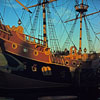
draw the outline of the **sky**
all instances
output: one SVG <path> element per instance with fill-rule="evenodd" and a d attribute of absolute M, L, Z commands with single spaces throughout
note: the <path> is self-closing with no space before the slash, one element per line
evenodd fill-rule
<path fill-rule="evenodd" d="M 72 24 L 73 26 L 74 21 L 66 23 L 63 23 L 66 21 L 75 18 L 76 14 L 77 14 L 74 7 L 76 3 L 75 4 L 75 0 L 59 0 L 54 2 L 53 3 L 53 4 L 56 10 L 53 9 L 52 4 L 49 5 L 50 9 L 53 22 L 55 26 L 55 30 L 54 30 L 59 42 L 60 48 L 62 48 L 65 42 L 68 37 L 69 32 L 72 32 L 71 30 Z M 30 32 L 30 26 L 34 20 L 31 16 L 35 17 L 35 12 L 36 8 L 30 8 L 30 9 L 33 13 L 31 14 L 25 10 L 23 10 L 21 6 L 14 0 L 0 0 L 0 14 L 2 15 L 3 19 L 3 23 L 6 25 L 10 25 L 12 27 L 14 24 L 17 28 L 18 24 L 17 25 L 19 18 L 22 20 L 22 25 L 25 29 L 24 33 L 27 34 L 31 33 Z M 100 52 L 100 34 L 95 34 L 100 32 L 100 13 L 97 14 L 86 17 L 88 18 L 87 26 L 88 24 L 89 31 L 91 35 L 91 39 L 93 40 L 93 43 L 97 52 Z M 85 13 L 88 14 L 89 14 L 100 10 L 100 0 L 84 0 L 84 4 L 85 3 L 89 5 L 88 12 Z M 72 42 L 70 42 L 70 47 L 74 43 L 78 49 L 79 47 L 79 40 L 80 24 L 80 20 L 77 20 L 74 31 L 73 31 L 73 35 L 71 37 Z M 35 21 L 36 25 L 33 25 L 33 27 L 37 29 L 36 32 L 36 33 L 40 33 L 41 36 L 42 32 L 42 22 L 43 24 L 41 17 L 42 19 L 42 13 L 41 15 L 42 9 L 42 7 L 40 7 L 40 10 L 38 22 Z M 88 44 L 86 32 L 85 27 L 84 21 L 83 19 L 83 24 L 82 41 L 82 49 L 84 49 L 86 47 L 88 50 Z M 25 5 L 30 6 L 36 4 L 38 0 L 18 0 Z M 47 35 L 49 35 L 49 31 L 47 31 Z M 80 2 L 81 4 L 81 0 L 76 0 Z M 37 37 L 38 37 L 38 35 L 34 35 Z M 64 46 L 68 46 L 67 44 Z M 90 26 L 91 24 L 92 28 Z M 97 35 L 98 39 L 96 37 Z M 1 15 L 0 17 L 1 19 Z"/>

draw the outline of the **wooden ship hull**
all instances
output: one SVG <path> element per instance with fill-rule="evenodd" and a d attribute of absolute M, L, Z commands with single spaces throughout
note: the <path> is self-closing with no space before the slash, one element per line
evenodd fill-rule
<path fill-rule="evenodd" d="M 33 37 L 30 37 L 27 35 L 19 33 L 16 30 L 12 31 L 12 30 L 7 28 L 7 26 L 0 24 L 0 61 L 0 74 L 2 74 L 0 78 L 1 82 L 0 80 L 0 88 L 21 88 L 25 88 L 32 87 L 36 86 L 32 83 L 35 83 L 29 80 L 35 80 L 47 82 L 61 83 L 71 83 L 71 74 L 69 68 L 66 66 L 65 66 L 59 62 L 60 63 L 53 63 L 52 59 L 53 59 L 49 48 L 39 44 L 35 43 L 35 41 Z M 25 87 L 22 87 L 21 84 L 24 84 L 24 80 L 26 85 L 27 84 Z M 50 84 L 54 84 L 52 83 L 47 83 Z M 19 82 L 17 85 L 17 81 Z M 45 85 L 44 83 L 43 88 Z M 27 39 L 28 36 L 28 41 Z M 32 38 L 32 40 L 30 39 Z M 9 87 L 6 87 L 7 86 Z"/>
<path fill-rule="evenodd" d="M 72 85 L 69 83 L 61 83 L 53 82 L 43 81 L 31 78 L 27 78 L 24 76 L 14 74 L 2 71 L 0 71 L 0 76 L 1 74 L 0 78 L 1 82 L 0 80 L 0 91 L 3 90 L 34 90 L 35 88 L 35 90 L 39 89 L 37 90 L 44 89 L 49 88 L 47 89 L 52 88 L 67 88 Z"/>
<path fill-rule="evenodd" d="M 29 12 L 31 13 L 31 11 L 27 8 L 30 8 L 42 5 L 43 9 L 43 40 L 38 38 L 33 37 L 25 34 L 24 33 L 23 27 L 21 26 L 20 25 L 21 24 L 20 20 L 20 18 L 18 23 L 19 25 L 18 27 L 13 26 L 11 27 L 7 25 L 2 24 L 0 20 L 0 70 L 1 74 L 6 75 L 6 78 L 3 78 L 1 77 L 2 82 L 0 83 L 1 85 L 0 87 L 4 87 L 3 84 L 4 83 L 8 75 L 11 78 L 8 78 L 12 80 L 8 81 L 8 79 L 6 85 L 11 82 L 11 85 L 15 79 L 14 80 L 14 75 L 17 80 L 14 82 L 16 83 L 22 79 L 23 81 L 28 82 L 29 81 L 29 84 L 33 84 L 33 85 L 28 86 L 28 83 L 26 83 L 26 88 L 29 87 L 34 87 L 34 86 L 33 82 L 39 80 L 37 81 L 49 82 L 49 85 L 53 83 L 50 82 L 57 83 L 61 83 L 67 84 L 72 83 L 73 79 L 72 81 L 73 77 L 78 85 L 77 79 L 80 74 L 82 74 L 83 75 L 82 79 L 81 77 L 78 78 L 84 80 L 88 77 L 84 76 L 84 69 L 87 74 L 88 72 L 88 68 L 90 67 L 89 71 L 90 70 L 92 70 L 92 62 L 99 58 L 100 54 L 96 54 L 95 52 L 91 53 L 86 53 L 88 49 L 84 48 L 84 53 L 81 52 L 83 52 L 81 43 L 82 41 L 82 17 L 84 17 L 90 15 L 90 14 L 83 16 L 81 15 L 85 15 L 83 13 L 87 11 L 88 7 L 88 5 L 84 5 L 83 0 L 81 4 L 75 6 L 76 11 L 80 13 L 80 17 L 78 17 L 76 18 L 78 19 L 80 18 L 80 29 L 79 50 L 77 49 L 75 45 L 71 47 L 69 51 L 68 50 L 68 54 L 64 51 L 65 54 L 60 54 L 56 52 L 51 52 L 50 48 L 48 46 L 47 36 L 46 25 L 46 14 L 45 5 L 54 1 L 56 1 L 57 0 L 53 0 L 47 1 L 43 0 L 43 2 L 33 6 L 25 7 L 22 3 L 17 0 L 16 1 Z M 99 69 L 94 66 L 93 70 L 93 77 L 95 77 L 95 73 L 94 70 Z M 77 77 L 77 70 L 78 68 L 79 70 L 79 74 Z M 21 87 L 19 83 L 17 87 L 19 88 Z M 77 19 L 71 19 L 73 20 L 68 20 L 70 21 L 75 20 Z M 12 84 L 12 87 L 13 89 L 14 87 L 13 86 Z M 50 24 L 51 26 L 53 25 L 51 24 Z M 82 72 L 80 70 L 81 68 Z M 91 79 L 92 77 L 92 76 L 90 77 Z M 30 81 L 33 80 L 35 80 L 34 81 Z M 44 83 L 43 87 L 45 85 Z M 7 88 L 11 88 L 11 87 L 9 87 Z M 86 81 L 85 84 L 86 86 Z"/>

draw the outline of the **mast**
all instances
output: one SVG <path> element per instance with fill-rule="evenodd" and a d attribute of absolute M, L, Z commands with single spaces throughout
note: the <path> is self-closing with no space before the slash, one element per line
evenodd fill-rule
<path fill-rule="evenodd" d="M 80 19 L 80 37 L 79 41 L 80 39 L 79 44 L 79 54 L 83 53 L 82 52 L 82 18 L 93 15 L 99 13 L 100 13 L 100 10 L 96 12 L 91 13 L 86 15 L 86 14 L 83 13 L 88 11 L 87 10 L 89 6 L 83 3 L 83 0 L 82 1 L 82 3 L 81 4 L 75 5 L 75 8 L 78 13 L 79 11 L 80 16 L 81 17 L 79 17 L 65 21 L 65 23 L 75 20 Z M 88 40 L 89 42 L 91 41 L 89 40 Z M 85 49 L 85 51 L 86 51 L 86 50 Z"/>
<path fill-rule="evenodd" d="M 43 0 L 43 32 L 44 42 L 44 46 L 48 47 L 47 46 L 47 38 L 46 33 L 47 35 L 46 28 L 46 15 L 45 4 L 45 0 Z"/>
<path fill-rule="evenodd" d="M 81 53 L 82 49 L 81 50 L 82 46 L 82 16 L 83 12 L 81 11 L 80 12 L 80 33 L 79 46 L 79 53 Z M 82 4 L 80 6 L 81 9 L 83 8 L 83 0 L 82 0 Z"/>
<path fill-rule="evenodd" d="M 84 5 L 83 2 L 83 0 L 82 1 L 82 3 L 78 5 L 75 5 L 75 7 L 76 11 L 80 13 L 80 32 L 79 45 L 79 52 L 81 55 L 82 49 L 82 19 L 83 13 L 87 11 L 88 7 L 88 5 Z"/>
<path fill-rule="evenodd" d="M 24 6 L 24 10 L 25 8 L 28 12 L 33 13 L 27 8 L 30 8 L 42 5 L 43 9 L 43 33 L 44 41 L 43 39 L 44 43 L 43 44 L 46 48 L 47 46 L 47 37 L 46 34 L 47 36 L 46 27 L 46 15 L 45 4 L 50 3 L 54 1 L 55 1 L 57 0 L 52 0 L 46 1 L 48 0 L 43 0 L 43 2 L 42 3 L 38 3 L 38 4 L 27 7 L 25 7 L 22 3 L 17 0 L 15 1 L 18 2 L 23 8 Z"/>

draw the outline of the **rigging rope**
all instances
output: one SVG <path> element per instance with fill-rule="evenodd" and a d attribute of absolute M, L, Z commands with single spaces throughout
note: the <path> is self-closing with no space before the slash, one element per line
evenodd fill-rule
<path fill-rule="evenodd" d="M 68 50 L 68 48 L 71 49 L 69 47 L 70 43 L 70 39 L 73 40 L 72 39 L 72 38 L 75 27 L 77 20 L 75 20 L 74 23 L 71 28 L 68 34 L 68 36 L 65 42 L 64 43 L 63 48 L 62 46 L 63 50 L 67 47 Z M 76 19 L 78 17 L 79 13 L 76 15 Z M 69 40 L 69 36 L 70 38 Z"/>
<path fill-rule="evenodd" d="M 89 50 L 90 53 L 94 51 L 94 47 L 90 34 L 87 23 L 85 17 L 84 18 L 85 25 L 87 37 L 88 42 Z"/>
<path fill-rule="evenodd" d="M 20 19 L 13 6 L 10 1 L 11 0 L 8 0 L 8 1 L 12 8 L 14 12 L 18 18 L 19 19 Z"/>
<path fill-rule="evenodd" d="M 3 18 L 0 12 L 0 22 L 1 20 L 4 24 L 4 22 Z"/>
<path fill-rule="evenodd" d="M 31 19 L 27 21 L 25 28 L 27 28 L 27 30 L 30 26 L 31 25 L 32 27 L 32 18 L 36 10 L 36 6 L 34 10 L 31 15 L 29 12 L 29 19 Z"/>
<path fill-rule="evenodd" d="M 87 20 L 95 36 L 95 38 L 97 38 L 100 43 L 100 39 L 97 37 L 96 33 L 93 28 L 90 22 L 86 16 L 86 18 Z M 94 44 L 95 46 L 95 42 L 94 40 Z"/>
<path fill-rule="evenodd" d="M 100 39 L 96 36 L 96 33 L 93 28 L 92 26 L 93 24 L 95 28 L 98 29 L 99 29 L 99 27 L 97 28 L 97 27 L 96 23 L 95 26 L 93 22 L 91 26 L 90 24 L 92 30 L 95 35 L 94 46 L 95 44 L 96 38 L 100 43 Z M 89 21 L 91 19 L 86 19 Z M 90 21 L 89 23 L 91 24 Z M 92 19 L 94 19 L 93 17 Z M 97 17 L 97 16 L 96 15 L 96 17 Z"/>
<path fill-rule="evenodd" d="M 61 5 L 55 6 L 56 7 L 64 6 L 68 1 L 66 0 L 65 2 L 63 2 L 63 4 L 60 4 Z M 69 1 L 71 1 L 69 0 Z"/>
<path fill-rule="evenodd" d="M 93 28 L 90 22 L 86 16 L 86 18 L 94 34 L 97 39 L 98 39 L 98 36 L 97 38 L 96 33 Z"/>
<path fill-rule="evenodd" d="M 75 0 L 77 6 L 79 4 L 79 0 Z"/>
<path fill-rule="evenodd" d="M 5 0 L 5 4 L 3 12 L 3 18 L 5 16 L 6 4 L 6 0 Z"/>
<path fill-rule="evenodd" d="M 92 1 L 92 5 L 93 4 L 96 11 L 98 11 L 96 7 L 94 2 L 93 1 L 93 0 Z M 99 18 L 100 17 L 100 13 L 98 13 Z"/>
<path fill-rule="evenodd" d="M 75 47 L 75 45 L 74 43 L 69 36 L 65 26 L 60 16 L 55 8 L 53 4 L 52 5 L 52 6 L 55 12 L 58 16 L 62 23 L 67 34 L 70 40 Z"/>
<path fill-rule="evenodd" d="M 31 34 L 36 35 L 33 33 L 36 33 L 36 31 L 38 20 L 40 8 L 42 6 L 37 6 L 36 8 L 36 12 L 34 20 L 32 24 L 31 29 L 30 36 Z"/>
<path fill-rule="evenodd" d="M 65 10 L 61 16 L 61 18 L 64 17 L 65 14 L 67 13 L 67 11 L 69 11 L 68 8 L 70 6 L 71 2 L 68 2 L 67 6 L 66 6 Z M 62 33 L 63 33 L 63 35 L 61 35 L 61 37 L 60 37 L 61 41 L 63 36 L 64 36 L 64 33 L 65 33 L 65 28 Z M 68 20 L 71 16 L 72 13 L 70 13 L 66 15 L 68 16 Z M 62 21 L 59 19 L 56 25 L 55 25 L 56 27 L 58 26 L 60 21 Z M 73 11 L 73 8 L 70 10 Z M 67 25 L 67 22 L 66 25 Z M 69 0 L 70 1 L 70 0 Z M 69 15 L 69 16 L 68 15 Z"/>
<path fill-rule="evenodd" d="M 10 1 L 11 0 L 8 0 L 8 1 L 12 8 L 18 19 L 20 19 L 20 18 L 14 8 Z M 28 31 L 27 30 L 24 26 L 24 29 L 28 34 Z M 22 22 L 23 27 L 24 25 L 23 24 Z"/>
<path fill-rule="evenodd" d="M 49 5 L 47 5 L 47 13 L 48 21 L 49 35 L 50 41 L 50 45 L 52 52 L 60 50 L 59 42 L 57 38 L 56 33 L 52 19 L 50 10 L 49 9 Z"/>

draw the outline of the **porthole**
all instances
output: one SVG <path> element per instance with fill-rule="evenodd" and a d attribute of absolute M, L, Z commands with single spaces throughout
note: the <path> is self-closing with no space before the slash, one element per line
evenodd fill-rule
<path fill-rule="evenodd" d="M 38 56 L 38 51 L 37 50 L 33 50 L 35 51 L 33 52 L 34 56 Z"/>
<path fill-rule="evenodd" d="M 13 49 L 16 49 L 17 48 L 17 44 L 15 43 L 13 43 L 12 46 Z"/>
<path fill-rule="evenodd" d="M 77 62 L 76 64 L 76 61 L 72 61 L 72 65 L 75 66 L 76 66 Z"/>
<path fill-rule="evenodd" d="M 68 65 L 69 63 L 70 62 L 66 60 L 65 63 L 65 65 Z"/>

